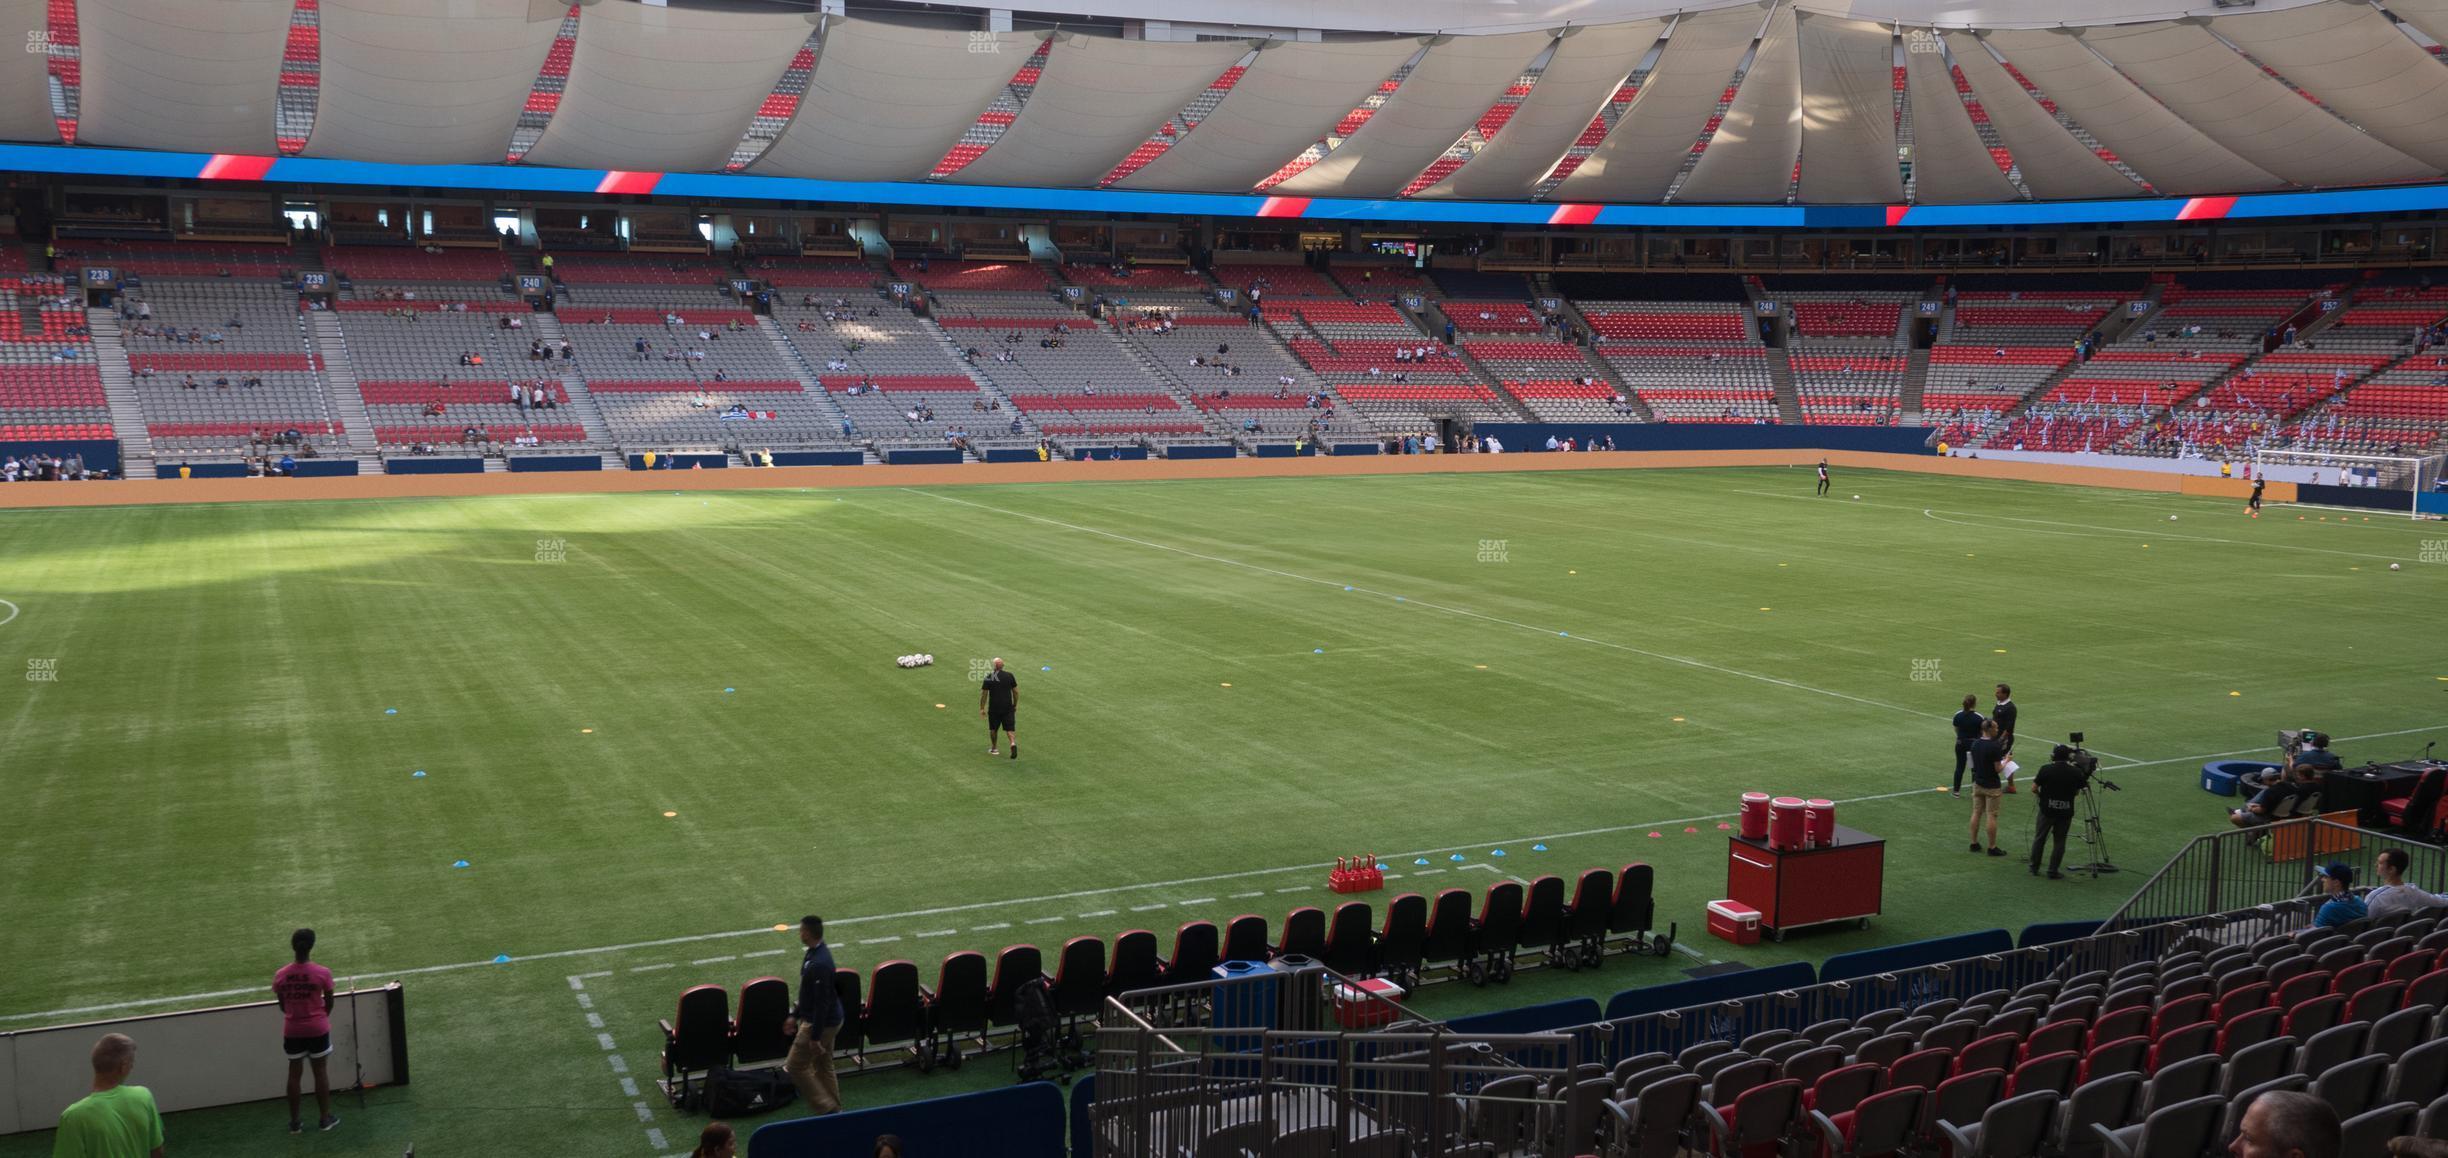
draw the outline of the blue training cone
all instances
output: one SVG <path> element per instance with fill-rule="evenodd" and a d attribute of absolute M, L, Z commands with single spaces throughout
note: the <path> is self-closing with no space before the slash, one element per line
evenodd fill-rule
<path fill-rule="evenodd" d="M 1323 648 L 1313 648 L 1313 654 L 1323 654 Z"/>
<path fill-rule="evenodd" d="M 1349 592 L 1353 590 L 1353 587 L 1347 585 L 1343 587 L 1344 592 Z"/>
<path fill-rule="evenodd" d="M 1431 862 L 1425 857 L 1415 859 L 1414 864 L 1418 866 L 1426 866 Z"/>
<path fill-rule="evenodd" d="M 412 778 L 425 778 L 427 774 L 424 770 L 416 770 L 412 772 Z"/>
<path fill-rule="evenodd" d="M 385 714 L 393 716 L 397 715 L 397 709 L 393 708 L 385 708 Z"/>
<path fill-rule="evenodd" d="M 493 959 L 495 963 L 509 963 L 512 957 L 506 954 L 499 954 Z"/>
<path fill-rule="evenodd" d="M 1041 666 L 1041 672 L 1050 672 L 1050 665 L 1048 666 Z"/>
<path fill-rule="evenodd" d="M 453 862 L 451 867 L 456 868 L 469 868 L 470 862 L 464 859 L 460 859 Z"/>
<path fill-rule="evenodd" d="M 1459 862 L 1465 859 L 1463 855 L 1458 853 L 1450 855 L 1449 860 L 1455 862 Z"/>
<path fill-rule="evenodd" d="M 1533 851 L 1541 852 L 1548 851 L 1548 846 L 1542 843 L 1538 843 L 1533 845 Z"/>
<path fill-rule="evenodd" d="M 1507 855 L 1504 849 L 1494 849 L 1490 855 L 1494 857 L 1503 857 Z"/>

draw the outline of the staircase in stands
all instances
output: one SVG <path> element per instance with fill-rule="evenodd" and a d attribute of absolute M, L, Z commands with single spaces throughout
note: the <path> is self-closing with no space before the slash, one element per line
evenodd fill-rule
<path fill-rule="evenodd" d="M 379 473 L 382 467 L 379 447 L 359 387 L 359 381 L 336 311 L 310 311 L 309 330 L 313 345 L 323 364 L 321 375 L 333 415 L 341 422 L 349 450 L 357 460 L 361 474 Z"/>
<path fill-rule="evenodd" d="M 586 436 L 588 445 L 597 450 L 605 471 L 626 469 L 626 462 L 619 450 L 617 443 L 580 374 L 573 368 L 563 372 L 560 381 Z M 565 339 L 557 317 L 549 312 L 537 312 L 528 316 L 528 323 L 539 339 L 551 344 L 558 344 Z M 574 367 L 574 363 L 564 361 L 562 365 Z"/>
<path fill-rule="evenodd" d="M 108 308 L 88 308 L 85 313 L 113 427 L 122 447 L 121 478 L 154 477 L 155 454 L 123 340 L 119 317 Z"/>
<path fill-rule="evenodd" d="M 812 365 L 782 329 L 776 319 L 767 315 L 757 315 L 754 320 L 759 330 L 772 346 L 794 370 L 794 376 L 805 392 L 837 427 L 848 422 L 846 413 L 835 403 Z M 863 449 L 863 461 L 871 464 L 882 461 L 872 449 Z"/>
<path fill-rule="evenodd" d="M 1765 360 L 1771 376 L 1774 399 L 1777 405 L 1780 422 L 1787 425 L 1797 425 L 1803 420 L 1797 388 L 1789 360 L 1789 349 L 1785 347 L 1772 347 L 1767 350 Z"/>
<path fill-rule="evenodd" d="M 1922 425 L 1922 411 L 1931 352 L 1928 347 L 1914 347 L 1909 350 L 1904 380 L 1900 387 L 1896 420 L 1899 425 Z"/>

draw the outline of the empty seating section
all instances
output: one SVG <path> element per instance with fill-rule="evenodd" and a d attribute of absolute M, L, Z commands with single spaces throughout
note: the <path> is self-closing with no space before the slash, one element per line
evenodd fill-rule
<path fill-rule="evenodd" d="M 150 312 L 150 317 L 123 321 L 123 335 L 140 404 L 157 450 L 175 453 L 218 453 L 235 451 L 293 429 L 323 452 L 339 449 L 346 443 L 303 328 L 294 295 L 276 281 L 245 278 L 199 280 L 153 277 L 127 295 L 122 314 Z"/>
<path fill-rule="evenodd" d="M 1023 429 L 1013 432 L 1006 417 L 993 433 L 1008 439 L 1029 436 L 1031 423 L 1050 437 L 1071 436 L 1205 440 L 1206 421 L 1162 388 L 1152 389 L 1147 371 L 1137 363 L 1109 329 L 1051 300 L 1031 308 L 1046 311 L 1032 315 L 989 314 L 984 311 L 1014 309 L 1010 301 L 964 298 L 948 307 L 957 310 L 976 300 L 977 316 L 948 316 L 943 323 L 958 344 L 981 351 L 974 368 L 1012 399 Z"/>
<path fill-rule="evenodd" d="M 778 290 L 802 290 L 820 288 L 841 290 L 870 288 L 885 280 L 873 267 L 856 260 L 803 257 L 769 257 L 757 259 L 750 263 L 749 276 L 767 281 Z"/>
<path fill-rule="evenodd" d="M 552 275 L 568 287 L 607 286 L 657 286 L 712 287 L 720 284 L 733 273 L 729 265 L 709 258 L 659 254 L 555 254 Z"/>
<path fill-rule="evenodd" d="M 1742 343 L 1756 340 L 1743 306 L 1738 303 L 1658 303 L 1623 301 L 1581 302 L 1581 311 L 1601 341 L 1649 343 L 1664 342 L 1709 342 Z"/>
<path fill-rule="evenodd" d="M 2324 404 L 2302 414 L 2288 430 L 2289 445 L 2298 449 L 2317 449 L 2348 453 L 2414 453 L 2436 446 L 2448 432 L 2448 354 L 2427 350 L 2408 356 L 2331 398 Z"/>
<path fill-rule="evenodd" d="M 1348 410 L 1339 410 L 1332 390 L 1243 317 L 1192 304 L 1164 312 L 1173 325 L 1169 330 L 1143 319 L 1123 319 L 1118 332 L 1122 341 L 1137 346 L 1144 357 L 1181 381 L 1196 409 L 1211 415 L 1220 433 L 1284 440 L 1307 433 L 1314 424 L 1326 435 L 1366 431 L 1365 423 Z"/>
<path fill-rule="evenodd" d="M 567 307 L 560 311 L 561 331 L 576 351 L 576 367 L 589 381 L 640 380 L 702 380 L 713 386 L 719 379 L 796 379 L 797 368 L 786 361 L 745 311 L 681 308 L 668 312 L 652 309 L 607 308 L 601 310 Z"/>
<path fill-rule="evenodd" d="M 1539 333 L 1543 327 L 1541 316 L 1532 305 L 1522 302 L 1490 301 L 1459 301 L 1449 300 L 1441 304 L 1443 312 L 1459 332 L 1469 334 L 1506 333 Z"/>
<path fill-rule="evenodd" d="M 1625 403 L 1616 402 L 1619 391 L 1611 384 L 1590 374 L 1570 379 L 1508 378 L 1499 370 L 1501 387 L 1537 419 L 1561 422 L 1621 422 L 1637 420 L 1638 415 Z"/>
<path fill-rule="evenodd" d="M 1789 309 L 1796 332 L 1804 338 L 1864 338 L 1891 339 L 1897 334 L 1905 308 L 1917 299 L 1917 295 L 1891 292 L 1793 291 L 1775 295 Z"/>
<path fill-rule="evenodd" d="M 1356 296 L 1371 297 L 1410 294 L 1433 295 L 1438 287 L 1426 272 L 1409 266 L 1382 264 L 1360 264 L 1356 265 L 1337 265 L 1330 270 L 1331 276 L 1348 292 Z"/>
<path fill-rule="evenodd" d="M 359 387 L 377 442 L 386 447 L 403 447 L 419 443 L 450 444 L 466 442 L 469 428 L 479 430 L 485 443 L 514 444 L 531 436 L 535 443 L 585 443 L 584 425 L 569 410 L 569 391 L 556 379 L 514 379 L 531 400 L 541 391 L 553 405 L 522 407 L 510 398 L 509 381 L 485 382 L 418 380 L 360 380 Z"/>
<path fill-rule="evenodd" d="M 2148 344 L 2175 343 L 2179 348 L 2215 350 L 2259 350 L 2263 336 L 2297 311 L 2312 294 L 2305 289 L 2192 289 L 2178 283 L 2163 290 L 2160 310 L 2143 322 L 2141 332 L 2127 337 L 2128 344 L 2140 337 Z"/>
<path fill-rule="evenodd" d="M 987 400 L 947 344 L 942 331 L 892 303 L 818 294 L 776 299 L 774 316 L 807 368 L 848 423 L 836 422 L 835 435 L 885 446 L 943 446 L 947 429 L 985 430 L 989 416 L 979 409 Z M 991 425 L 1004 430 L 1009 415 Z"/>
<path fill-rule="evenodd" d="M 2414 331 L 2448 321 L 2448 287 L 2397 286 L 2371 286 L 2357 290 L 2322 334 L 2331 337 L 2376 337 L 2395 342 L 2407 341 Z"/>
<path fill-rule="evenodd" d="M 2063 346 L 1943 345 L 1932 347 L 1925 377 L 1921 414 L 1926 425 L 1942 427 L 1946 441 L 1959 446 L 1986 428 L 1988 422 L 2064 370 L 2073 357 L 2071 343 Z"/>
<path fill-rule="evenodd" d="M 1160 292 L 1203 294 L 1212 290 L 1215 285 L 1195 271 L 1178 267 L 1144 266 L 1119 267 L 1085 262 L 1068 264 L 1062 267 L 1062 274 L 1068 281 L 1116 296 Z"/>
<path fill-rule="evenodd" d="M 1662 422 L 1757 422 L 1777 419 L 1772 377 L 1764 348 L 1757 345 L 1725 345 L 1721 346 L 1600 344 L 1595 352 Z"/>
<path fill-rule="evenodd" d="M 1996 345 L 2058 345 L 2068 347 L 2110 316 L 2123 300 L 2116 295 L 2100 293 L 2052 292 L 1967 291 L 1959 293 L 1941 341 L 1960 343 L 1988 343 Z"/>
<path fill-rule="evenodd" d="M 616 440 L 627 447 L 716 446 L 749 450 L 839 443 L 839 420 L 831 408 L 808 396 L 796 379 L 730 381 L 722 383 L 690 381 L 609 381 L 589 384 L 589 394 Z"/>
<path fill-rule="evenodd" d="M 1844 425 L 1886 425 L 1895 419 L 1906 370 L 1906 358 L 1902 353 L 1883 349 L 1852 350 L 1842 347 L 1803 347 L 1788 356 L 1805 423 Z"/>
<path fill-rule="evenodd" d="M 1041 295 L 1054 284 L 1044 269 L 1031 262 L 949 261 L 891 262 L 892 280 L 919 284 L 934 292 L 1033 292 Z"/>
<path fill-rule="evenodd" d="M 81 241 L 61 248 L 61 263 L 114 266 L 124 278 L 131 273 L 143 278 L 210 278 L 274 280 L 296 264 L 294 251 L 288 246 L 182 242 L 111 242 Z"/>
<path fill-rule="evenodd" d="M 41 329 L 31 331 L 25 326 L 17 290 L 0 289 L 0 440 L 105 439 L 114 437 L 107 406 L 83 312 L 46 303 L 40 310 Z"/>
<path fill-rule="evenodd" d="M 321 252 L 326 269 L 360 290 L 375 284 L 413 284 L 435 282 L 467 283 L 497 294 L 510 269 L 506 254 L 498 250 L 453 248 L 434 254 L 407 247 L 325 246 Z"/>
<path fill-rule="evenodd" d="M 1212 274 L 1222 286 L 1239 291 L 1245 301 L 1253 288 L 1260 291 L 1258 299 L 1262 305 L 1271 300 L 1299 298 L 1344 298 L 1348 296 L 1341 285 L 1325 274 L 1298 264 L 1220 264 L 1213 267 Z"/>

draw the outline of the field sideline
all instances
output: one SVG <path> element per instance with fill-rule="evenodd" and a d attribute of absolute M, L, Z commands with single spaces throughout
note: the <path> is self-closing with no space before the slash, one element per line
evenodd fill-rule
<path fill-rule="evenodd" d="M 846 966 L 980 949 L 1327 903 L 1322 865 L 1361 850 L 1394 858 L 1389 894 L 1648 860 L 1694 955 L 1424 993 L 1419 1008 L 1438 1016 L 1674 980 L 1706 958 L 1766 963 L 1972 929 L 2104 915 L 2218 810 L 2192 783 L 2202 759 L 2268 749 L 2277 727 L 2324 728 L 2349 761 L 2407 755 L 2448 732 L 2448 660 L 2440 656 L 2448 533 L 2400 518 L 2278 508 L 2251 522 L 2231 500 L 1841 469 L 1834 499 L 1813 499 L 1806 470 L 1750 468 L 536 496 L 0 511 L 0 660 L 30 675 L 0 708 L 20 833 L 0 850 L 0 900 L 11 917 L 0 974 L 0 1029 L 261 992 L 293 926 L 314 925 L 336 973 L 406 981 L 416 1080 L 301 1145 L 328 1154 L 467 1153 L 501 1137 L 584 1139 L 549 1151 L 652 1154 L 695 1134 L 652 1090 L 654 1021 L 684 984 L 789 972 L 795 944 L 772 925 L 822 911 Z M 2120 879 L 2047 883 L 1963 850 L 1963 804 L 1933 790 L 1948 768 L 1946 715 L 1999 679 L 2016 685 L 2026 746 L 2085 730 L 2125 791 L 2107 800 Z M 1739 951 L 1700 932 L 1700 905 L 1723 890 L 1720 820 L 1751 787 L 1844 799 L 1843 822 L 1890 838 L 1888 912 L 1873 925 Z M 261 1154 L 282 1122 L 277 1106 L 173 1116 L 178 1154 Z M 1022 679 L 1022 760 L 987 759 L 970 666 L 1000 654 Z M 851 1105 L 971 1088 L 1004 1072 L 1000 1058 L 953 1077 L 853 1077 Z M 0 1139 L 0 1158 L 49 1153 L 47 1134 Z M 2016 797 L 2005 844 L 2028 842 L 2028 798 Z M 922 650 L 936 666 L 904 672 L 891 657 Z"/>

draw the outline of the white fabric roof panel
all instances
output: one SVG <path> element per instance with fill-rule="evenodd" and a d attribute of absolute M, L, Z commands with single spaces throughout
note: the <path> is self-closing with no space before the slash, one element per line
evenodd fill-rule
<path fill-rule="evenodd" d="M 1054 43 L 1040 77 L 1020 113 L 994 145 L 952 178 L 960 184 L 1090 186 L 1098 182 L 1160 126 L 1248 51 L 1247 41 L 1153 42 L 1077 36 Z"/>
<path fill-rule="evenodd" d="M 2436 176 L 2439 172 L 2357 131 L 2271 77 L 2195 23 L 2156 23 L 2087 29 L 2080 35 L 2084 41 L 2188 124 L 2269 173 L 2303 186 L 2397 182 Z"/>
<path fill-rule="evenodd" d="M 2448 44 L 2448 0 L 2389 0 L 2385 5 L 2389 11 L 2437 43 Z"/>
<path fill-rule="evenodd" d="M 57 124 L 51 116 L 48 93 L 48 57 L 39 51 L 10 51 L 0 63 L 0 140 L 58 143 Z M 40 31 L 47 26 L 47 0 L 0 0 L 0 20 L 6 20 L 5 27 Z"/>
<path fill-rule="evenodd" d="M 1972 121 L 1934 38 L 1917 39 L 1906 54 L 1907 104 L 1913 128 L 1914 201 L 1921 204 L 1952 204 L 2019 200 L 2021 193 L 2001 172 Z M 1810 179 L 1811 157 L 1805 156 L 1805 183 Z M 1911 51 L 1916 44 L 1932 50 Z"/>
<path fill-rule="evenodd" d="M 2448 168 L 2448 68 L 2442 68 L 2377 10 L 2366 4 L 2338 1 L 2285 11 L 2253 13 L 2221 18 L 2213 28 L 2386 144 L 2435 168 Z"/>
<path fill-rule="evenodd" d="M 1273 188 L 1272 193 L 1295 196 L 1393 197 L 1447 150 L 1519 79 L 1524 69 L 1553 39 L 1545 32 L 1495 36 L 1457 36 L 1431 47 L 1394 95 L 1348 139 L 1317 163 Z"/>
<path fill-rule="evenodd" d="M 1527 197 L 1570 147 L 1650 48 L 1664 28 L 1664 21 L 1641 22 L 1581 28 L 1558 41 L 1557 49 L 1531 91 L 1496 135 L 1458 170 L 1415 197 L 1491 200 Z"/>
<path fill-rule="evenodd" d="M 1037 44 L 1035 35 L 916 28 L 869 20 L 835 19 L 828 23 L 809 87 L 788 127 L 748 171 L 757 174 L 857 181 L 923 180 L 1006 86 Z M 926 84 L 909 84 L 912 77 L 930 78 Z"/>
<path fill-rule="evenodd" d="M 813 29 L 805 13 L 711 10 L 610 2 L 591 5 L 582 10 L 567 89 L 545 130 L 524 158 L 531 164 L 638 171 L 718 171 L 728 162 L 746 127 Z"/>
<path fill-rule="evenodd" d="M 1552 192 L 1556 200 L 1583 202 L 1661 202 L 1761 25 L 1764 12 L 1760 7 L 1743 7 L 1686 15 L 1678 20 L 1644 85 L 1607 136 Z"/>
<path fill-rule="evenodd" d="M 81 85 L 78 136 L 81 143 L 192 152 L 270 155 L 276 151 L 275 124 L 280 65 L 292 10 L 290 0 L 80 0 L 78 7 Z"/>
<path fill-rule="evenodd" d="M 1797 21 L 1791 8 L 1781 8 L 1769 19 L 1752 64 L 1717 130 L 1677 195 L 1680 200 L 1735 203 L 1781 202 L 1786 199 L 1802 144 L 1803 124 Z"/>
<path fill-rule="evenodd" d="M 1956 68 L 1960 69 L 2004 146 L 2014 158 L 2025 184 L 2037 199 L 2083 200 L 2143 196 L 2144 190 L 2072 136 L 2011 77 L 1972 33 L 1949 32 L 1942 35 Z"/>
<path fill-rule="evenodd" d="M 2190 195 L 2274 189 L 2285 181 L 2244 159 L 2185 122 L 2098 57 L 2074 34 L 2053 30 L 1997 30 L 1987 37 L 2044 95 L 2163 194 Z"/>
<path fill-rule="evenodd" d="M 1801 13 L 1798 19 L 1801 70 L 1802 166 L 1798 195 L 1806 202 L 1834 204 L 1894 204 L 1903 201 L 1903 181 L 1898 163 L 1893 79 L 1894 37 L 1885 26 Z"/>
<path fill-rule="evenodd" d="M 564 15 L 561 5 L 527 0 L 322 0 L 319 10 L 321 57 L 318 103 L 304 155 L 320 157 L 378 157 L 401 163 L 499 163 Z"/>
<path fill-rule="evenodd" d="M 1247 192 L 1324 136 L 1422 46 L 1417 37 L 1376 40 L 1313 42 L 1270 41 L 1215 110 L 1152 162 L 1116 183 L 1116 188 Z"/>

